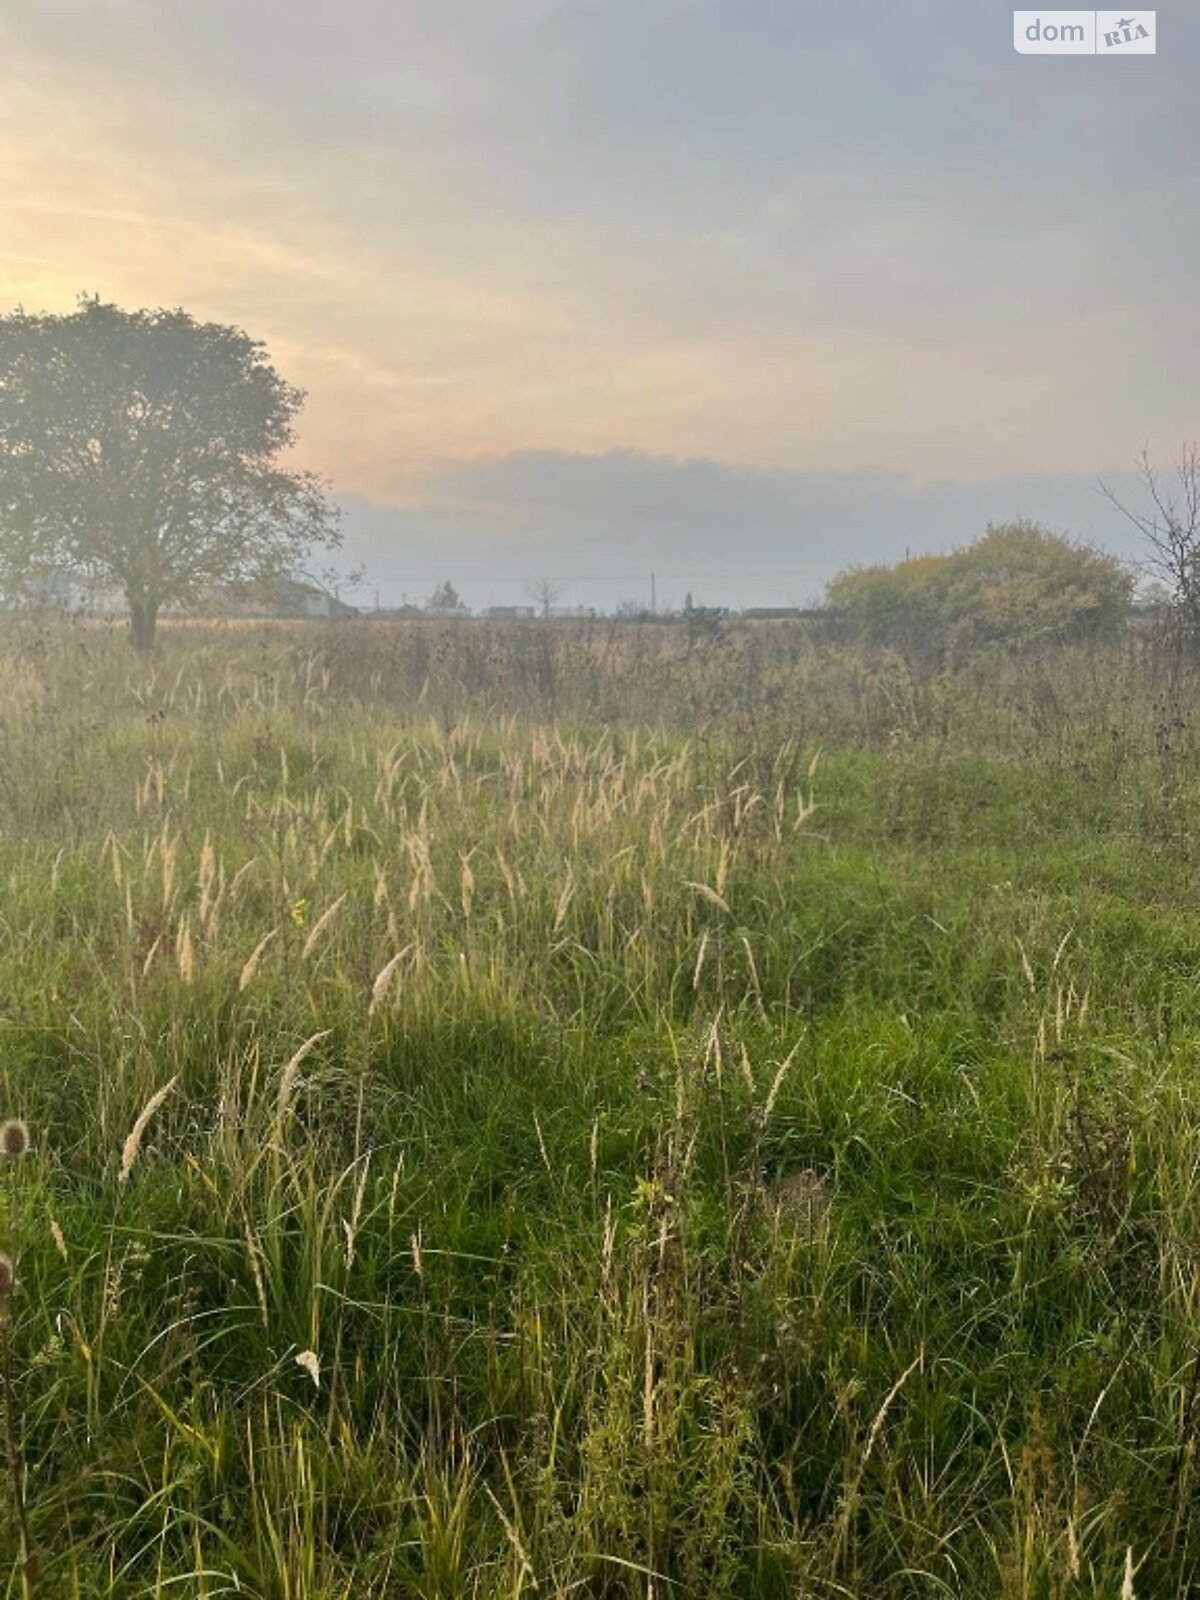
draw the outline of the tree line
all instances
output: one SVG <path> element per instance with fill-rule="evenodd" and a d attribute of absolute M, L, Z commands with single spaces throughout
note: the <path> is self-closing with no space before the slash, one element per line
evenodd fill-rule
<path fill-rule="evenodd" d="M 197 320 L 183 310 L 126 310 L 87 295 L 70 314 L 30 314 L 21 309 L 0 318 L 0 589 L 18 594 L 59 573 L 120 590 L 128 609 L 133 646 L 151 649 L 162 608 L 194 603 L 213 589 L 261 591 L 294 573 L 315 549 L 339 546 L 337 511 L 321 478 L 286 464 L 305 394 L 278 374 L 262 344 L 237 327 Z M 994 646 L 1054 637 L 1102 639 L 1117 631 L 1128 614 L 1135 574 L 1116 558 L 1023 520 L 991 527 L 974 543 L 944 555 L 922 555 L 891 566 L 851 567 L 829 585 L 828 602 L 858 641 L 948 660 Z M 1200 644 L 1200 452 L 1193 446 L 1181 455 L 1174 482 L 1166 482 L 1146 456 L 1142 462 L 1143 506 L 1130 508 L 1104 490 L 1142 535 L 1145 570 L 1157 579 L 1181 637 Z M 529 594 L 547 618 L 560 590 L 544 579 Z M 458 600 L 448 583 L 437 601 Z"/>

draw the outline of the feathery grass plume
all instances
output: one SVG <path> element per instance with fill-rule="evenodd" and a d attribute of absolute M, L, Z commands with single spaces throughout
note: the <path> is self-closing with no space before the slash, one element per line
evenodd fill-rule
<path fill-rule="evenodd" d="M 302 951 L 302 958 L 307 959 L 314 949 L 326 929 L 344 906 L 348 897 L 348 893 L 344 893 L 330 905 L 313 926 L 306 939 Z"/>
<path fill-rule="evenodd" d="M 258 864 L 257 858 L 252 858 L 243 864 L 234 875 L 229 887 L 229 896 L 231 900 L 236 898 L 241 888 L 243 881 L 247 876 Z"/>
<path fill-rule="evenodd" d="M 258 943 L 243 966 L 239 979 L 238 989 L 240 993 L 244 992 L 253 981 L 266 948 L 279 932 L 278 927 L 269 931 Z"/>
<path fill-rule="evenodd" d="M 0 1155 L 7 1157 L 19 1157 L 27 1152 L 30 1142 L 28 1128 L 22 1119 L 7 1119 L 0 1127 Z"/>
<path fill-rule="evenodd" d="M 575 884 L 572 869 L 568 867 L 566 878 L 557 901 L 552 928 L 552 932 L 557 934 L 565 921 L 569 908 L 575 893 Z"/>
<path fill-rule="evenodd" d="M 780 1065 L 770 1088 L 767 1099 L 762 1109 L 761 1118 L 763 1124 L 769 1121 L 784 1080 L 800 1047 L 799 1041 Z"/>
<path fill-rule="evenodd" d="M 206 833 L 199 860 L 198 884 L 200 893 L 199 906 L 200 923 L 207 925 L 217 871 L 216 857 L 210 834 Z"/>
<path fill-rule="evenodd" d="M 925 1350 L 922 1344 L 913 1360 L 888 1391 L 872 1422 L 853 1474 L 844 1494 L 834 1527 L 835 1560 L 840 1563 L 846 1550 L 866 1468 L 891 1408 L 910 1377 L 919 1368 L 924 1369 Z"/>
<path fill-rule="evenodd" d="M 373 984 L 368 1014 L 372 1015 L 387 993 L 391 980 L 400 963 L 413 947 L 411 943 L 394 955 L 379 972 Z"/>
<path fill-rule="evenodd" d="M 702 936 L 693 973 L 692 986 L 694 990 L 698 990 L 709 940 L 710 931 L 706 926 Z"/>
<path fill-rule="evenodd" d="M 706 884 L 691 880 L 684 880 L 684 886 L 690 888 L 726 914 L 731 914 L 731 909 L 724 896 Z"/>
<path fill-rule="evenodd" d="M 312 1350 L 306 1350 L 297 1354 L 295 1358 L 295 1364 L 308 1374 L 316 1389 L 320 1389 L 320 1365 L 319 1358 L 316 1352 Z"/>
<path fill-rule="evenodd" d="M 126 1183 L 138 1156 L 146 1129 L 156 1112 L 178 1083 L 178 1074 L 153 1095 L 141 1111 L 123 1145 L 119 1182 Z"/>
<path fill-rule="evenodd" d="M 6 1300 L 12 1295 L 16 1282 L 15 1266 L 13 1260 L 6 1252 L 0 1251 L 0 1301 Z"/>
<path fill-rule="evenodd" d="M 282 1119 L 288 1108 L 300 1066 L 316 1045 L 328 1036 L 332 1030 L 325 1029 L 316 1033 L 301 1044 L 285 1066 L 281 1075 L 277 1097 L 277 1116 Z"/>
<path fill-rule="evenodd" d="M 194 976 L 195 966 L 195 957 L 189 919 L 185 918 L 181 929 L 177 937 L 176 948 L 177 964 L 182 981 L 186 984 L 190 984 Z"/>
<path fill-rule="evenodd" d="M 164 939 L 164 935 L 161 931 L 151 944 L 142 964 L 141 975 L 143 979 L 147 977 Z"/>

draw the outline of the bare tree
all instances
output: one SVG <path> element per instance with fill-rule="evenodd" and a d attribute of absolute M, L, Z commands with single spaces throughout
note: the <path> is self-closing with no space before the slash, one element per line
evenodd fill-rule
<path fill-rule="evenodd" d="M 1144 450 L 1139 461 L 1139 477 L 1147 500 L 1142 510 L 1127 507 L 1106 484 L 1099 486 L 1107 499 L 1142 534 L 1147 554 L 1141 566 L 1166 587 L 1182 630 L 1192 641 L 1200 641 L 1200 445 L 1184 445 L 1174 473 L 1175 483 L 1165 482 Z"/>
<path fill-rule="evenodd" d="M 543 577 L 529 585 L 526 591 L 527 595 L 540 609 L 543 619 L 549 620 L 553 608 L 564 592 L 563 586 L 551 579 Z"/>

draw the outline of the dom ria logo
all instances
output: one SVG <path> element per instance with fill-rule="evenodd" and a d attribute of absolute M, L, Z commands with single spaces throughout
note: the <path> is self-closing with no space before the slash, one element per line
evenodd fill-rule
<path fill-rule="evenodd" d="M 1096 12 L 1097 54 L 1112 51 L 1135 54 L 1155 54 L 1154 24 L 1156 16 L 1153 12 L 1130 16 L 1126 16 L 1113 12 Z"/>
<path fill-rule="evenodd" d="M 1014 11 L 1014 45 L 1019 53 L 1060 54 L 1155 54 L 1155 12 L 1073 11 Z"/>

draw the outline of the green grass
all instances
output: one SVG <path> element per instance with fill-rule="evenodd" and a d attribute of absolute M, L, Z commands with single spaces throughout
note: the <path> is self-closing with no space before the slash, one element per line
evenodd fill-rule
<path fill-rule="evenodd" d="M 10 633 L 0 669 L 0 1110 L 30 1122 L 34 1153 L 0 1168 L 0 1237 L 20 1258 L 11 1329 L 18 1461 L 46 1595 L 195 1597 L 850 1596 L 1185 1596 L 1200 1583 L 1200 1488 L 1194 1456 L 1200 1380 L 1200 934 L 1195 841 L 1200 755 L 1141 658 L 1069 656 L 936 684 L 908 683 L 896 662 L 858 663 L 735 635 L 687 653 L 673 637 L 416 631 L 170 635 L 149 667 L 99 632 Z M 6 1593 L 21 1593 L 10 1482 L 0 1522 Z M 167 1085 L 134 1153 L 123 1148 L 144 1107 Z"/>

